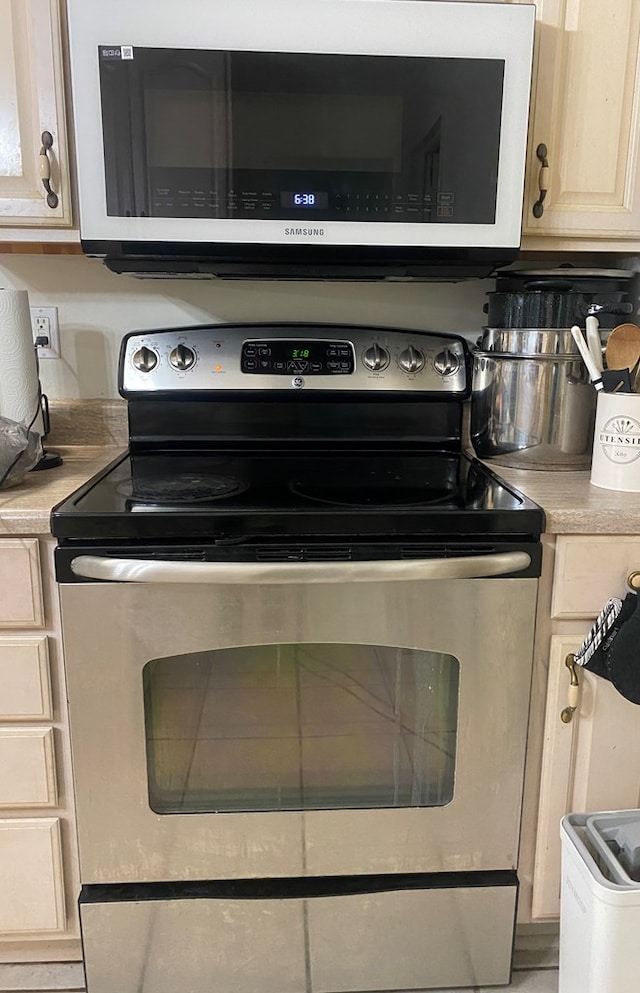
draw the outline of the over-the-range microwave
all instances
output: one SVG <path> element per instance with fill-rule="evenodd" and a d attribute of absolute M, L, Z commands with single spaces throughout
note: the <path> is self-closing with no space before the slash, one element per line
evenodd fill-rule
<path fill-rule="evenodd" d="M 520 238 L 535 9 L 533 5 L 439 0 L 68 0 L 73 106 L 78 173 L 81 240 L 86 253 L 103 259 L 112 270 L 143 275 L 368 278 L 448 278 L 488 272 L 516 257 Z"/>

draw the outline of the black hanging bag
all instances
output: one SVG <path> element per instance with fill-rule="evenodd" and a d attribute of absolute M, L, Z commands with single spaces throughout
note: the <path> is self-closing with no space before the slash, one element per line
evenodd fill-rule
<path fill-rule="evenodd" d="M 575 656 L 575 662 L 585 669 L 610 681 L 623 696 L 635 704 L 640 704 L 640 599 L 635 592 L 630 592 L 624 599 L 614 598 L 608 600 L 590 631 Z"/>
<path fill-rule="evenodd" d="M 627 699 L 636 704 L 640 704 L 640 597 L 636 594 L 628 594 L 624 602 L 630 601 L 630 611 L 611 642 L 606 654 L 606 660 L 608 675 L 615 688 Z"/>

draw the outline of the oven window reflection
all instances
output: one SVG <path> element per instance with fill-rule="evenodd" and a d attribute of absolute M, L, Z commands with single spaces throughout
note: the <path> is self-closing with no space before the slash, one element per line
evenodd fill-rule
<path fill-rule="evenodd" d="M 453 656 L 443 653 L 369 645 L 299 644 L 242 647 L 151 660 L 143 670 L 149 804 L 156 813 L 176 813 L 435 806 L 445 805 L 453 798 L 459 686 L 459 663 Z"/>

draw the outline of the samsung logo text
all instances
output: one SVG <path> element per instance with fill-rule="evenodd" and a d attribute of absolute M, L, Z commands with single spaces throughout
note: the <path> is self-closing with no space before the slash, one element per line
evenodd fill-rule
<path fill-rule="evenodd" d="M 323 228 L 294 227 L 287 227 L 283 230 L 286 236 L 291 236 L 298 237 L 302 236 L 306 237 L 313 236 L 324 236 L 325 232 Z"/>

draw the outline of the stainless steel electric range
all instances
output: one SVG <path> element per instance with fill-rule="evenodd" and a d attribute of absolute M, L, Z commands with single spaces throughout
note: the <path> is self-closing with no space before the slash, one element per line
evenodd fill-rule
<path fill-rule="evenodd" d="M 134 332 L 122 344 L 118 382 L 129 407 L 129 450 L 52 511 L 61 590 L 82 879 L 80 905 L 88 993 L 174 993 L 174 989 L 293 993 L 419 989 L 509 982 L 517 891 L 517 861 L 535 605 L 543 511 L 462 451 L 462 412 L 470 387 L 468 348 L 460 336 L 381 328 L 301 324 L 243 324 Z"/>

